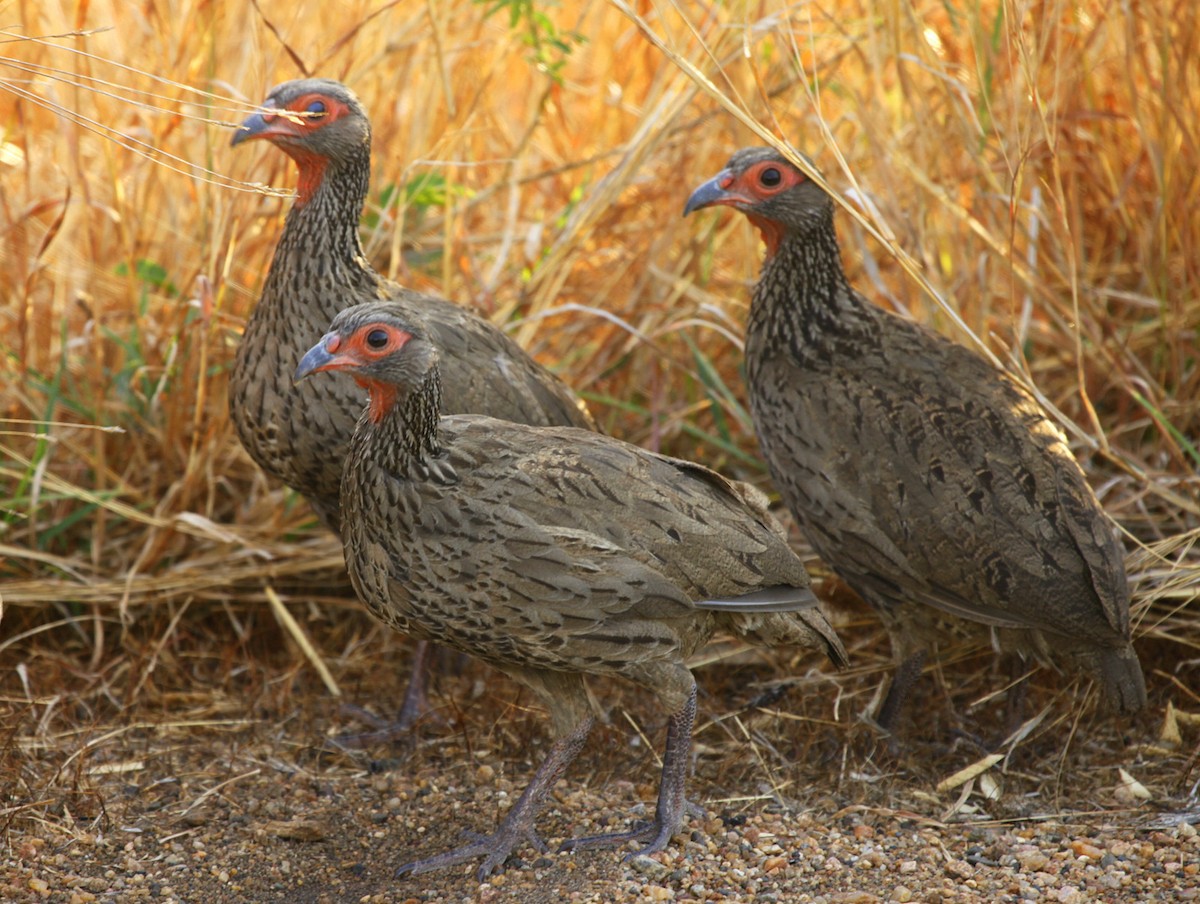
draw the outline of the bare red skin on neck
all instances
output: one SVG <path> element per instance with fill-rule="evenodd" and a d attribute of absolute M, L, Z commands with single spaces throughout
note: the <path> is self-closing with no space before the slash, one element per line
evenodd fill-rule
<path fill-rule="evenodd" d="M 394 406 L 398 395 L 398 390 L 395 385 L 384 383 L 359 376 L 355 376 L 356 382 L 369 391 L 368 417 L 372 424 L 379 424 Z"/>
<path fill-rule="evenodd" d="M 731 176 L 721 181 L 720 186 L 741 201 L 736 206 L 745 213 L 752 224 L 759 230 L 767 250 L 766 258 L 770 259 L 776 254 L 787 232 L 783 225 L 754 212 L 753 205 L 790 190 L 804 181 L 806 177 L 789 164 L 769 160 L 755 164 L 735 177 Z M 776 171 L 782 176 L 777 185 L 768 187 L 759 183 L 760 173 L 768 168 Z"/>
<path fill-rule="evenodd" d="M 295 205 L 302 206 L 308 202 L 323 182 L 329 161 L 327 157 L 292 146 L 281 146 L 285 151 L 297 164 L 299 169 L 298 194 Z"/>
<path fill-rule="evenodd" d="M 382 323 L 370 323 L 356 330 L 349 338 L 336 334 L 328 335 L 324 341 L 324 350 L 330 357 L 312 372 L 349 370 L 356 383 L 369 392 L 368 417 L 373 424 L 379 424 L 395 405 L 400 391 L 396 385 L 377 380 L 357 370 L 398 351 L 413 338 L 412 334 L 395 326 Z M 366 345 L 366 337 L 377 330 L 385 330 L 390 338 L 385 348 L 371 348 Z"/>
<path fill-rule="evenodd" d="M 781 224 L 753 213 L 747 212 L 746 215 L 753 225 L 759 230 L 767 249 L 766 258 L 770 259 L 775 255 L 785 235 L 785 229 Z"/>
<path fill-rule="evenodd" d="M 346 355 L 356 362 L 363 365 L 396 352 L 412 339 L 412 334 L 396 327 L 379 324 L 366 324 L 345 341 Z M 359 385 L 369 391 L 368 418 L 374 424 L 379 424 L 395 405 L 399 392 L 396 385 L 375 380 L 356 372 L 353 377 Z M 374 349 L 367 347 L 365 342 L 367 335 L 380 328 L 386 329 L 390 340 L 385 349 Z M 326 346 L 328 351 L 336 351 L 342 344 L 339 336 L 335 346 L 333 342 Z"/>

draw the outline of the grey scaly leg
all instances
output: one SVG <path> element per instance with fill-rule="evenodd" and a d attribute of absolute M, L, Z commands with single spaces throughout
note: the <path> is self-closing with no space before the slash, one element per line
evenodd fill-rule
<path fill-rule="evenodd" d="M 695 720 L 697 691 L 694 685 L 685 704 L 669 718 L 655 821 L 626 832 L 601 834 L 568 840 L 559 850 L 573 850 L 616 847 L 633 840 L 645 843 L 644 847 L 628 856 L 635 857 L 664 849 L 674 834 L 679 831 L 688 812 L 698 810 L 685 799 L 685 789 L 690 757 L 691 735 Z"/>
<path fill-rule="evenodd" d="M 546 796 L 568 766 L 580 752 L 594 723 L 594 719 L 588 715 L 567 735 L 556 740 L 531 781 L 495 832 L 477 839 L 459 848 L 428 858 L 407 863 L 397 869 L 396 876 L 420 874 L 464 862 L 481 856 L 485 858 L 477 872 L 479 882 L 484 881 L 501 866 L 519 842 L 526 839 L 541 853 L 548 848 L 537 834 L 533 824 Z"/>

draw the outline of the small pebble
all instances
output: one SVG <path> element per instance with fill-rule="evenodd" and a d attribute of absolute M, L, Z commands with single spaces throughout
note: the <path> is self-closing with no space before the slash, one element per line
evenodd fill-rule
<path fill-rule="evenodd" d="M 1049 857 L 1037 849 L 1030 851 L 1023 851 L 1016 854 L 1016 857 L 1021 866 L 1022 870 L 1033 872 L 1039 871 L 1045 868 L 1049 863 Z"/>
<path fill-rule="evenodd" d="M 646 855 L 639 855 L 632 858 L 629 862 L 631 867 L 638 872 L 652 879 L 660 879 L 665 877 L 670 871 L 666 866 L 654 859 Z"/>
<path fill-rule="evenodd" d="M 952 877 L 961 880 L 965 880 L 971 878 L 974 874 L 975 870 L 971 865 L 964 860 L 956 859 L 946 863 L 945 868 L 946 873 Z"/>

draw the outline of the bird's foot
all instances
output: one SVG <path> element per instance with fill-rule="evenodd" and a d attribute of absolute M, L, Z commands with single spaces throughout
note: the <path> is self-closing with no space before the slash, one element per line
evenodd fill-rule
<path fill-rule="evenodd" d="M 658 802 L 654 822 L 624 832 L 603 834 L 572 839 L 563 844 L 559 851 L 618 847 L 633 840 L 644 845 L 624 859 L 628 860 L 664 849 L 673 835 L 680 831 L 688 815 L 703 816 L 703 810 L 688 801 L 684 795 L 691 733 L 694 724 L 697 691 L 693 683 L 685 703 L 669 719 Z"/>
<path fill-rule="evenodd" d="M 326 743 L 330 748 L 340 750 L 362 750 L 379 746 L 399 744 L 411 740 L 414 726 L 420 721 L 431 718 L 438 719 L 436 715 L 430 716 L 422 710 L 415 713 L 409 713 L 402 709 L 395 720 L 383 718 L 355 705 L 345 704 L 338 709 L 342 715 L 365 723 L 371 727 L 370 731 L 341 733 L 328 739 Z"/>
<path fill-rule="evenodd" d="M 476 873 L 478 881 L 483 882 L 501 867 L 521 840 L 528 841 L 538 852 L 545 853 L 549 848 L 535 831 L 535 819 L 544 799 L 569 763 L 574 759 L 583 745 L 594 721 L 590 715 L 583 719 L 567 734 L 557 739 L 531 781 L 493 834 L 475 838 L 464 846 L 433 857 L 406 864 L 397 870 L 397 876 L 419 874 L 450 866 L 480 857 L 485 858 Z"/>
<path fill-rule="evenodd" d="M 427 692 L 427 680 L 430 658 L 433 648 L 429 643 L 424 641 L 417 644 L 409 682 L 401 707 L 394 720 L 384 719 L 360 707 L 345 703 L 341 708 L 342 712 L 371 726 L 373 730 L 361 733 L 344 733 L 337 736 L 330 742 L 337 748 L 359 750 L 378 745 L 389 744 L 408 738 L 414 725 L 430 713 Z"/>
<path fill-rule="evenodd" d="M 566 840 L 559 848 L 559 852 L 565 852 L 592 849 L 608 849 L 620 847 L 632 841 L 644 845 L 624 858 L 628 860 L 664 849 L 669 844 L 671 838 L 681 830 L 686 816 L 702 818 L 706 815 L 703 809 L 689 801 L 684 801 L 683 811 L 678 819 L 662 819 L 660 814 L 653 822 L 642 822 L 626 832 L 605 833 Z"/>
<path fill-rule="evenodd" d="M 488 835 L 469 833 L 472 840 L 464 846 L 427 858 L 404 864 L 396 870 L 396 877 L 425 873 L 483 857 L 483 861 L 476 873 L 477 881 L 483 882 L 500 868 L 511 855 L 515 847 L 522 841 L 527 841 L 540 853 L 545 853 L 549 848 L 532 828 L 519 824 L 521 820 L 506 820 L 495 833 Z"/>

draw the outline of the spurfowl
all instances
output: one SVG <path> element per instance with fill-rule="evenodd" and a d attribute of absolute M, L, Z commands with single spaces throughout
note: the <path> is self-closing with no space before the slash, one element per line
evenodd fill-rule
<path fill-rule="evenodd" d="M 1130 639 L 1129 597 L 1120 545 L 1061 433 L 1022 386 L 978 356 L 927 329 L 872 305 L 850 286 L 842 266 L 830 196 L 772 148 L 751 148 L 736 152 L 723 171 L 694 190 L 683 213 L 722 204 L 742 211 L 761 232 L 768 249 L 749 313 L 745 350 L 748 391 L 759 443 L 781 494 L 821 558 L 878 612 L 888 629 L 899 667 L 877 719 L 890 729 L 931 644 L 946 626 L 993 634 L 1000 647 L 1048 661 L 1063 656 L 1098 680 L 1106 703 L 1121 713 L 1145 705 L 1144 677 Z"/>
<path fill-rule="evenodd" d="M 538 810 L 558 778 L 581 749 L 594 722 L 582 675 L 621 675 L 649 689 L 670 713 L 656 818 L 647 829 L 572 840 L 571 848 L 615 846 L 636 838 L 646 853 L 662 849 L 682 826 L 687 805 L 684 793 L 697 688 L 684 660 L 719 629 L 764 644 L 787 643 L 822 651 L 841 666 L 846 652 L 816 606 L 806 573 L 755 490 L 728 481 L 702 466 L 662 456 L 593 432 L 573 428 L 531 427 L 475 415 L 439 416 L 439 356 L 433 336 L 404 305 L 383 302 L 346 309 L 300 363 L 295 378 L 330 370 L 347 371 L 369 390 L 369 404 L 355 431 L 342 485 L 343 536 L 348 567 L 358 595 L 378 618 L 404 633 L 443 643 L 490 663 L 534 691 L 550 712 L 556 739 L 531 782 L 494 833 L 461 848 L 402 866 L 400 872 L 421 873 L 483 856 L 480 880 L 498 868 L 523 839 L 544 850 L 533 825 Z"/>
<path fill-rule="evenodd" d="M 366 112 L 354 93 L 337 81 L 305 78 L 273 88 L 263 105 L 266 111 L 247 118 L 233 139 L 234 146 L 253 139 L 267 139 L 291 157 L 299 167 L 299 189 L 278 244 L 259 301 L 245 329 L 230 378 L 230 413 L 244 448 L 264 470 L 306 497 L 328 528 L 339 531 L 339 482 L 353 429 L 363 404 L 363 391 L 347 378 L 292 384 L 291 371 L 307 347 L 309 338 L 324 331 L 336 313 L 347 307 L 386 298 L 410 313 L 421 313 L 443 355 L 444 405 L 447 412 L 474 412 L 534 425 L 595 426 L 568 388 L 489 322 L 454 303 L 408 290 L 380 276 L 367 261 L 359 237 L 359 220 L 369 185 L 371 128 Z M 402 723 L 412 716 L 421 698 L 423 646 L 416 657 L 413 689 L 402 713 Z"/>

